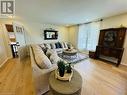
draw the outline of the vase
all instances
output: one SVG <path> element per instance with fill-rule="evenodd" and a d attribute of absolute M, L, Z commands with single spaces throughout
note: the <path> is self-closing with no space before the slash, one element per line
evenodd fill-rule
<path fill-rule="evenodd" d="M 59 69 L 59 74 L 62 78 L 64 76 L 65 70 L 66 69 Z"/>

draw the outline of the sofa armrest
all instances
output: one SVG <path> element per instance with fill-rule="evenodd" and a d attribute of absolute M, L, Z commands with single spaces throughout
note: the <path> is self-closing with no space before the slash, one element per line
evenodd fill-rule
<path fill-rule="evenodd" d="M 56 69 L 57 69 L 57 65 L 55 64 L 53 64 L 51 68 L 47 69 L 43 69 L 42 68 L 41 73 L 44 74 L 50 73 Z"/>

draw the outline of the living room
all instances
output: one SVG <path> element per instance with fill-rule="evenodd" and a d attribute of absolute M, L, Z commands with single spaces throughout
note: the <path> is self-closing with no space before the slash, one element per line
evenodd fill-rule
<path fill-rule="evenodd" d="M 90 0 L 72 0 L 68 1 L 56 0 L 53 1 L 47 0 L 46 1 L 42 0 L 37 1 L 33 0 L 7 0 L 12 1 L 13 9 L 13 14 L 5 13 L 4 8 L 2 13 L 2 1 L 4 5 L 7 1 L 1 0 L 0 28 L 0 77 L 1 75 L 0 84 L 0 95 L 52 95 L 127 95 L 127 55 L 127 35 L 126 31 L 127 27 L 127 1 L 125 0 L 120 1 L 112 0 L 105 1 L 95 0 L 94 1 Z M 54 70 L 56 71 L 59 67 L 58 63 L 67 63 L 71 64 L 71 73 L 72 75 L 68 81 L 59 83 L 59 80 L 64 79 L 64 77 L 60 77 L 60 79 L 53 79 L 52 74 Z M 38 68 L 42 66 L 46 66 L 44 70 Z M 43 60 L 48 58 L 48 61 L 43 62 Z M 41 64 L 46 62 L 52 64 Z M 45 52 L 46 57 L 42 56 Z M 37 51 L 41 48 L 41 52 Z M 39 72 L 47 72 L 45 74 Z M 65 82 L 65 86 L 61 84 Z M 72 87 L 69 87 L 71 83 Z M 77 79 L 78 82 L 74 81 Z M 49 58 L 49 53 L 51 53 Z"/>

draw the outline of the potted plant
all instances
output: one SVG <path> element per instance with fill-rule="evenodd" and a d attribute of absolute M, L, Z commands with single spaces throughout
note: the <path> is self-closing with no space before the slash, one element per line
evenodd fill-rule
<path fill-rule="evenodd" d="M 68 66 L 66 66 L 67 73 L 71 73 L 72 72 L 71 63 L 68 63 Z"/>
<path fill-rule="evenodd" d="M 65 65 L 64 61 L 58 61 L 57 64 L 59 72 L 59 74 L 62 78 L 64 76 L 65 70 Z"/>

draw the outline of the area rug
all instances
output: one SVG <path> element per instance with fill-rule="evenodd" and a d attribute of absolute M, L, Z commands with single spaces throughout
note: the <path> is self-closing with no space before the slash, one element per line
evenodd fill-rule
<path fill-rule="evenodd" d="M 77 53 L 77 57 L 73 58 L 66 58 L 62 56 L 62 53 L 58 54 L 58 56 L 64 60 L 69 63 L 74 63 L 74 64 L 86 59 L 89 58 L 88 55 L 87 55 L 83 53 Z"/>

